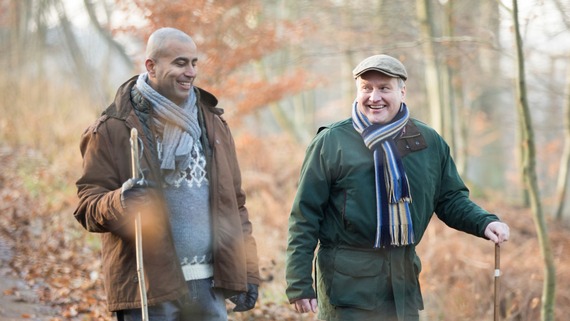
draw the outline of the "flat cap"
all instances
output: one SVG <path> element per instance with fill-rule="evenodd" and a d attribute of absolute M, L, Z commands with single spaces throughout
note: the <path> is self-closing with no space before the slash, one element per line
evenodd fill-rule
<path fill-rule="evenodd" d="M 355 79 L 364 73 L 368 71 L 373 70 L 380 72 L 392 77 L 404 79 L 403 80 L 407 80 L 407 73 L 405 68 L 403 64 L 397 59 L 387 55 L 381 54 L 368 57 L 359 63 L 353 71 L 353 75 Z"/>

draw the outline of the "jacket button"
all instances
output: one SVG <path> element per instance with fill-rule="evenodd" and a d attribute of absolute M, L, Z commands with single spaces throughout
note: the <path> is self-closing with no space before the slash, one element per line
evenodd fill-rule
<path fill-rule="evenodd" d="M 408 145 L 406 145 L 406 149 L 410 149 L 410 146 Z"/>
<path fill-rule="evenodd" d="M 138 283 L 138 276 L 134 276 L 133 278 L 133 282 Z"/>
<path fill-rule="evenodd" d="M 215 142 L 217 143 L 215 144 L 220 144 L 219 140 L 217 138 Z"/>
<path fill-rule="evenodd" d="M 421 143 L 418 141 L 416 141 L 415 144 L 418 145 Z"/>

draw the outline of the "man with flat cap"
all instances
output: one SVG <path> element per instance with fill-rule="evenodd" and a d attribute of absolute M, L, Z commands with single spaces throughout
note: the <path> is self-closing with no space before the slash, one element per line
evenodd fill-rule
<path fill-rule="evenodd" d="M 486 211 L 469 199 L 469 191 L 458 174 L 448 146 L 437 132 L 423 123 L 410 117 L 408 107 L 405 103 L 407 72 L 401 61 L 387 55 L 374 55 L 361 61 L 352 72 L 356 83 L 356 98 L 352 106 L 352 117 L 319 129 L 318 133 L 309 146 L 301 171 L 298 189 L 290 214 L 286 272 L 287 286 L 286 293 L 291 304 L 301 313 L 318 311 L 320 320 L 380 320 L 417 321 L 423 304 L 418 277 L 421 270 L 420 260 L 415 251 L 434 212 L 448 226 L 500 244 L 509 239 L 509 227 L 496 216 Z M 318 244 L 317 259 L 313 267 L 313 257 Z"/>

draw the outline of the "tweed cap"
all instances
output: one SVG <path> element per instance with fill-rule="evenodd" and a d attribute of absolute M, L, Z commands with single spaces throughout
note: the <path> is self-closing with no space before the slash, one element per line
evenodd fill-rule
<path fill-rule="evenodd" d="M 353 75 L 355 79 L 364 73 L 368 71 L 373 70 L 380 72 L 392 77 L 404 79 L 403 80 L 407 80 L 407 73 L 405 68 L 403 64 L 397 59 L 387 55 L 382 54 L 368 57 L 359 63 L 353 71 Z"/>

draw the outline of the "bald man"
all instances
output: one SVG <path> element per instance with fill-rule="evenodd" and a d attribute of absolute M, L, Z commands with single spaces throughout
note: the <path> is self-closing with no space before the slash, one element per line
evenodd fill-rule
<path fill-rule="evenodd" d="M 141 305 L 136 265 L 134 215 L 141 212 L 144 266 L 146 279 L 149 319 L 154 320 L 227 320 L 225 298 L 235 303 L 234 311 L 251 310 L 256 303 L 260 281 L 256 246 L 248 213 L 233 139 L 216 97 L 193 84 L 197 75 L 198 49 L 191 37 L 178 29 L 163 28 L 155 31 L 148 39 L 145 64 L 146 72 L 131 78 L 118 89 L 115 99 L 103 113 L 82 135 L 80 147 L 83 159 L 83 172 L 77 183 L 79 203 L 73 215 L 87 231 L 100 234 L 102 241 L 102 266 L 109 310 L 117 312 L 117 320 L 141 320 Z M 139 132 L 141 179 L 131 179 L 129 131 L 135 127 Z"/>

